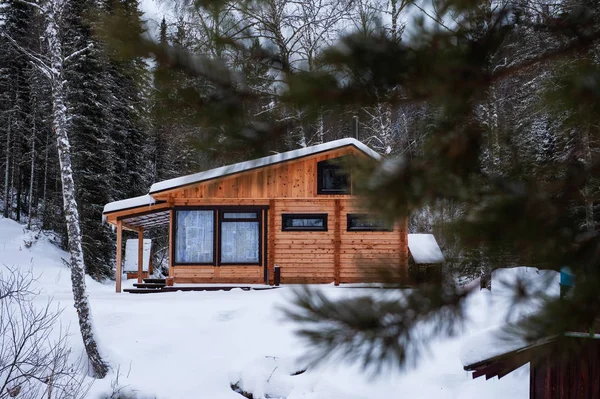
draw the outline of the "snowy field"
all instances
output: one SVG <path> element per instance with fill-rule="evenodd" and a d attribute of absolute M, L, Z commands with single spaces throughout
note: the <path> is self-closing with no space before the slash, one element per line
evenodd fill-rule
<path fill-rule="evenodd" d="M 510 306 L 506 291 L 495 281 L 521 273 L 534 280 L 539 276 L 535 269 L 522 268 L 509 271 L 497 271 L 494 276 L 494 291 L 474 294 L 468 303 L 469 323 L 459 337 L 434 342 L 416 367 L 405 371 L 388 371 L 374 379 L 354 365 L 335 362 L 312 368 L 301 374 L 292 375 L 306 367 L 300 358 L 307 348 L 294 334 L 294 325 L 284 320 L 279 309 L 289 303 L 292 287 L 264 291 L 184 292 L 138 295 L 114 293 L 114 283 L 101 284 L 88 278 L 87 282 L 97 337 L 102 352 L 113 368 L 106 379 L 94 383 L 88 396 L 94 398 L 109 395 L 118 373 L 118 384 L 139 397 L 176 398 L 243 398 L 230 388 L 234 383 L 257 398 L 317 399 L 402 398 L 470 399 L 527 398 L 529 391 L 528 365 L 499 380 L 472 379 L 463 369 L 460 357 L 472 359 L 481 353 L 477 347 L 485 345 L 484 352 L 495 345 L 481 338 L 489 331 L 504 323 L 506 312 Z M 6 219 L 0 219 L 0 264 L 32 270 L 38 278 L 35 284 L 42 293 L 35 299 L 41 306 L 50 298 L 64 310 L 61 316 L 61 325 L 70 327 L 70 341 L 75 356 L 82 353 L 83 347 L 78 331 L 76 315 L 72 302 L 69 271 L 60 258 L 68 258 L 43 236 L 28 249 L 23 242 L 28 236 L 21 225 Z M 319 288 L 335 297 L 363 294 L 376 295 L 381 291 L 356 288 L 342 288 L 326 285 Z"/>

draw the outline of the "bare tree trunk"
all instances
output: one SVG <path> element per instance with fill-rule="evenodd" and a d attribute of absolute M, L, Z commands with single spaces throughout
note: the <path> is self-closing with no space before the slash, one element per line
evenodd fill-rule
<path fill-rule="evenodd" d="M 11 153 L 13 156 L 11 157 L 10 176 L 10 180 L 8 192 L 9 203 L 8 210 L 9 215 L 12 219 L 13 215 L 13 200 L 14 190 L 15 184 L 14 186 L 15 172 L 15 162 L 16 164 L 14 153 L 15 155 L 15 142 L 16 134 L 11 141 Z"/>
<path fill-rule="evenodd" d="M 42 228 L 47 227 L 47 211 L 46 213 L 47 207 L 47 185 L 48 165 L 49 143 L 49 138 L 50 134 L 48 132 L 46 135 L 45 153 L 44 166 L 44 178 L 43 189 L 42 212 Z"/>
<path fill-rule="evenodd" d="M 21 161 L 14 161 L 17 163 L 16 168 L 16 176 L 17 182 L 16 189 L 16 193 L 15 220 L 20 222 L 21 218 L 21 202 L 23 178 L 23 174 L 21 168 Z M 19 159 L 22 154 L 23 153 L 19 152 Z"/>
<path fill-rule="evenodd" d="M 77 311 L 81 333 L 89 361 L 97 378 L 104 378 L 109 368 L 100 355 L 93 331 L 90 306 L 86 292 L 84 260 L 82 246 L 82 239 L 75 193 L 76 193 L 71 161 L 70 146 L 68 135 L 68 109 L 65 101 L 66 97 L 65 81 L 63 71 L 62 44 L 56 19 L 61 10 L 63 4 L 61 0 L 48 0 L 46 13 L 46 36 L 48 43 L 51 77 L 53 116 L 53 129 L 56 136 L 62 186 L 64 211 L 67 227 L 68 244 L 71 260 L 71 276 L 74 304 Z"/>
<path fill-rule="evenodd" d="M 9 213 L 9 207 L 10 203 L 9 198 L 9 181 L 10 173 L 9 175 L 10 165 L 10 143 L 11 125 L 12 121 L 9 113 L 8 120 L 8 124 L 6 146 L 6 151 L 5 174 L 5 179 L 4 196 L 5 206 L 3 212 L 3 216 L 8 219 Z"/>
<path fill-rule="evenodd" d="M 35 157 L 36 151 L 35 147 L 36 139 L 36 131 L 35 110 L 34 112 L 33 119 L 33 126 L 31 140 L 31 148 L 30 181 L 28 199 L 28 221 L 27 228 L 31 229 L 32 214 L 33 192 L 34 187 L 35 167 Z M 34 104 L 34 110 L 36 105 Z"/>

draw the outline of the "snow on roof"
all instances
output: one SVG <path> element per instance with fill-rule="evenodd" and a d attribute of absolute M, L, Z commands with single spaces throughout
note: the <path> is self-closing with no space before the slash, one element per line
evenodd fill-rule
<path fill-rule="evenodd" d="M 317 145 L 303 148 L 248 161 L 238 163 L 217 168 L 164 181 L 153 184 L 150 189 L 150 194 L 156 193 L 183 186 L 197 183 L 233 174 L 290 160 L 322 152 L 347 146 L 353 146 L 373 158 L 378 159 L 382 158 L 379 154 L 364 144 L 357 140 L 352 138 L 346 138 Z"/>
<path fill-rule="evenodd" d="M 433 235 L 431 234 L 408 234 L 408 248 L 416 264 L 433 264 L 445 262 L 445 259 Z"/>
<path fill-rule="evenodd" d="M 104 214 L 111 212 L 142 206 L 147 205 L 152 205 L 156 202 L 154 198 L 148 194 L 142 196 L 130 198 L 122 200 L 111 202 L 105 205 L 103 211 Z"/>
<path fill-rule="evenodd" d="M 459 356 L 463 366 L 468 366 L 505 354 L 522 349 L 526 348 L 530 345 L 524 339 L 516 335 L 512 336 L 508 335 L 502 327 L 497 326 L 470 336 L 466 343 L 462 345 Z"/>
<path fill-rule="evenodd" d="M 127 239 L 126 243 L 124 265 L 123 270 L 124 272 L 133 271 L 138 271 L 138 239 Z M 143 239 L 143 271 L 148 271 L 149 263 L 151 252 L 152 239 Z"/>

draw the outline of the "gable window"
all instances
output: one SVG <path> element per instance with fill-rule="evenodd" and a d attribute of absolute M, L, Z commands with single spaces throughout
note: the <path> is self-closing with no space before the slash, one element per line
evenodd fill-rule
<path fill-rule="evenodd" d="M 175 263 L 180 264 L 210 264 L 214 263 L 214 210 L 178 210 L 176 213 L 176 227 L 175 236 L 177 237 L 175 245 Z"/>
<path fill-rule="evenodd" d="M 327 231 L 327 214 L 282 214 L 282 231 Z"/>
<path fill-rule="evenodd" d="M 317 194 L 350 194 L 350 180 L 346 171 L 338 161 L 330 160 L 317 162 Z"/>
<path fill-rule="evenodd" d="M 220 224 L 220 264 L 260 264 L 260 212 L 232 211 L 225 211 L 221 213 Z"/>
<path fill-rule="evenodd" d="M 383 221 L 366 214 L 347 214 L 347 231 L 393 231 L 393 228 L 387 223 Z"/>

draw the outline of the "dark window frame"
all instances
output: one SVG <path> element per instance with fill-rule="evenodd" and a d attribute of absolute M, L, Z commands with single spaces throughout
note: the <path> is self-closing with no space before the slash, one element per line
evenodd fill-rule
<path fill-rule="evenodd" d="M 347 194 L 351 194 L 351 174 L 346 174 L 346 187 L 339 189 L 328 189 L 323 187 L 323 177 L 325 170 L 331 169 L 336 171 L 343 170 L 343 166 L 334 161 L 333 159 L 317 162 L 317 195 L 332 195 Z"/>
<path fill-rule="evenodd" d="M 215 265 L 217 257 L 217 232 L 216 228 L 217 218 L 217 208 L 213 207 L 177 207 L 173 209 L 173 214 L 172 233 L 173 241 L 171 250 L 172 262 L 173 266 L 208 265 Z M 177 262 L 176 260 L 177 220 L 179 211 L 213 211 L 213 259 L 209 262 Z"/>
<path fill-rule="evenodd" d="M 237 207 L 233 208 L 227 207 L 225 208 L 219 208 L 218 233 L 219 238 L 218 247 L 218 262 L 217 266 L 256 266 L 262 266 L 262 252 L 263 238 L 261 233 L 263 224 L 261 216 L 261 208 L 243 207 Z M 258 262 L 222 262 L 222 223 L 225 222 L 258 222 Z M 256 218 L 225 218 L 225 213 L 256 213 Z"/>
<path fill-rule="evenodd" d="M 268 210 L 269 206 L 245 206 L 224 205 L 220 206 L 176 206 L 172 208 L 173 214 L 173 220 L 171 228 L 172 242 L 170 253 L 172 261 L 172 266 L 225 266 L 263 266 L 262 246 L 264 239 L 262 232 L 263 226 L 267 226 L 262 217 L 262 210 Z M 213 258 L 212 262 L 177 262 L 175 257 L 177 241 L 177 211 L 213 211 Z M 257 221 L 259 224 L 259 259 L 258 263 L 221 263 L 221 249 L 219 244 L 221 243 L 221 224 L 220 220 L 225 212 L 240 213 L 256 213 L 256 219 L 228 219 L 228 221 Z"/>
<path fill-rule="evenodd" d="M 282 214 L 282 231 L 300 231 L 311 232 L 309 231 L 318 232 L 328 232 L 328 213 L 313 213 L 309 214 L 299 213 L 290 213 L 288 214 Z M 286 221 L 289 219 L 323 219 L 323 226 L 319 227 L 305 226 L 286 226 Z"/>
<path fill-rule="evenodd" d="M 347 232 L 375 232 L 379 231 L 384 232 L 394 232 L 394 226 L 384 226 L 362 227 L 351 227 L 352 221 L 354 219 L 369 219 L 373 220 L 372 216 L 368 214 L 362 213 L 347 213 Z"/>

